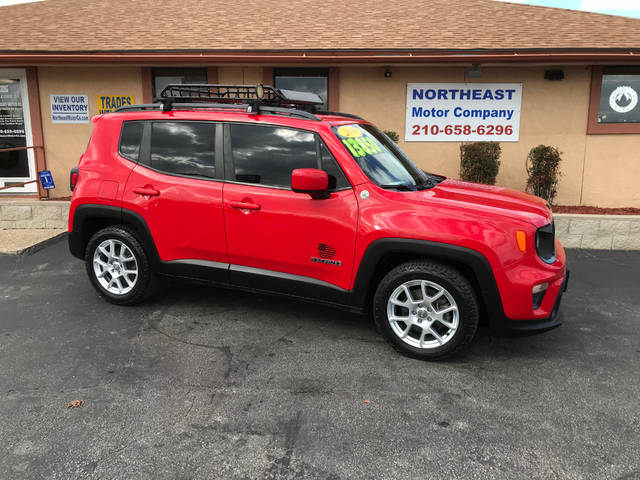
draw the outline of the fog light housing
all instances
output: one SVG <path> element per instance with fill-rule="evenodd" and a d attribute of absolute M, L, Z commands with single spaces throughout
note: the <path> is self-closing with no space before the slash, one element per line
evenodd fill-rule
<path fill-rule="evenodd" d="M 548 283 L 546 282 L 541 284 L 535 285 L 532 290 L 533 308 L 535 310 L 539 308 L 542 302 L 548 287 Z"/>

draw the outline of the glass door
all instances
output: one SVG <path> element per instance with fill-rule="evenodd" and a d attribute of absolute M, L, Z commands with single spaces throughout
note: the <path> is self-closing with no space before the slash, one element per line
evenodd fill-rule
<path fill-rule="evenodd" d="M 0 69 L 0 187 L 14 186 L 16 187 L 0 190 L 0 194 L 31 193 L 37 192 L 37 182 L 21 186 L 20 184 L 36 178 L 34 150 L 23 148 L 33 146 L 25 69 Z"/>

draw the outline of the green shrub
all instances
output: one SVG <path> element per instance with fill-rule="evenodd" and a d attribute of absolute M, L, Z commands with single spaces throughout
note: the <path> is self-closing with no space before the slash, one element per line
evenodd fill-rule
<path fill-rule="evenodd" d="M 390 139 L 396 143 L 398 143 L 399 139 L 399 136 L 397 132 L 389 130 L 385 130 L 384 132 Z"/>
<path fill-rule="evenodd" d="M 561 161 L 561 153 L 555 148 L 550 146 L 540 145 L 531 149 L 527 157 L 526 167 L 528 175 L 526 187 L 527 191 L 544 199 L 553 204 L 557 191 L 557 186 L 560 174 L 559 166 Z"/>
<path fill-rule="evenodd" d="M 496 142 L 474 142 L 460 145 L 461 157 L 460 176 L 463 180 L 473 182 L 494 185 L 499 170 L 501 150 L 500 144 Z"/>

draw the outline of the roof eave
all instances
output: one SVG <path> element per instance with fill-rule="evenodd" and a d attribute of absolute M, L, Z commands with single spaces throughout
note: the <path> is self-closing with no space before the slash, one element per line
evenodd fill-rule
<path fill-rule="evenodd" d="M 514 50 L 354 50 L 258 51 L 123 51 L 63 52 L 40 51 L 0 51 L 0 64 L 17 66 L 22 65 L 84 63 L 138 64 L 142 63 L 165 64 L 206 64 L 242 63 L 261 64 L 286 63 L 309 64 L 380 63 L 398 64 L 425 63 L 556 63 L 614 62 L 631 63 L 640 61 L 640 49 L 615 48 L 617 49 L 565 49 L 543 50 L 524 49 Z"/>

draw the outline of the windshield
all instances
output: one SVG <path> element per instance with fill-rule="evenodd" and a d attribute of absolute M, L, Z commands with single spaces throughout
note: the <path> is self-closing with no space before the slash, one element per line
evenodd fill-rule
<path fill-rule="evenodd" d="M 426 174 L 415 165 L 397 146 L 391 139 L 370 124 L 351 124 L 332 128 L 334 132 L 369 179 L 378 185 L 384 188 L 409 189 L 413 190 L 431 186 L 436 183 L 435 178 L 431 180 L 431 175 Z"/>

